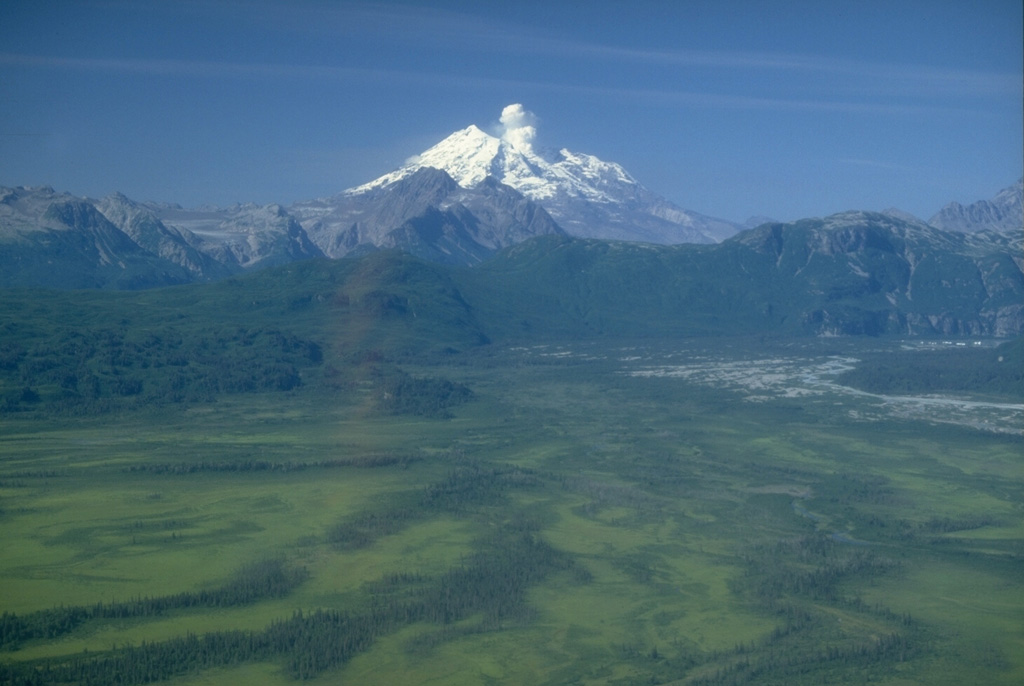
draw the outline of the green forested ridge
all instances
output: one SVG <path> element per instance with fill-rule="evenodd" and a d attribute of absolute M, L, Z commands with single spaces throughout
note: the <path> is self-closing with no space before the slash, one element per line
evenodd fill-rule
<path fill-rule="evenodd" d="M 7 290 L 0 306 L 0 413 L 27 412 L 67 415 L 210 401 L 229 393 L 290 392 L 302 386 L 331 390 L 378 412 L 442 417 L 472 396 L 471 387 L 430 373 L 410 374 L 402 365 L 458 360 L 460 354 L 487 346 L 565 340 L 714 336 L 783 336 L 807 332 L 899 333 L 914 317 L 886 305 L 870 312 L 864 303 L 890 299 L 874 280 L 885 279 L 886 267 L 866 281 L 858 275 L 849 286 L 833 282 L 821 310 L 823 276 L 813 273 L 814 255 L 804 250 L 812 241 L 785 235 L 820 229 L 820 219 L 784 227 L 768 225 L 724 245 L 667 248 L 550 236 L 521 244 L 475 270 L 452 270 L 398 253 L 381 252 L 358 260 L 311 260 L 216 283 L 137 292 Z M 941 348 L 926 354 L 867 355 L 843 380 L 872 392 L 965 391 L 1019 397 L 1022 367 L 1019 343 L 1000 353 Z M 833 240 L 886 247 L 889 238 L 878 229 Z M 802 282 L 792 283 L 771 274 L 772 269 L 801 273 Z M 1006 297 L 1023 289 L 1009 276 Z M 1019 318 L 1020 301 L 1007 313 L 1006 322 Z M 732 281 L 710 278 L 708 274 L 733 274 Z M 927 273 L 927 259 L 914 268 Z"/>
<path fill-rule="evenodd" d="M 494 289 L 495 306 L 484 308 L 488 315 L 497 315 L 510 332 L 527 337 L 554 330 L 563 336 L 621 336 L 632 330 L 655 335 L 721 335 L 771 333 L 787 335 L 1019 335 L 1021 304 L 1024 299 L 1024 276 L 1013 257 L 1013 248 L 998 241 L 970 243 L 971 239 L 930 229 L 887 225 L 883 214 L 853 213 L 837 229 L 824 220 L 805 220 L 788 225 L 768 224 L 713 246 L 657 246 L 545 236 L 512 247 L 469 273 L 479 279 L 473 291 Z"/>
<path fill-rule="evenodd" d="M 444 379 L 413 377 L 394 365 L 405 358 L 481 344 L 487 340 L 474 326 L 466 305 L 441 269 L 398 255 L 380 255 L 360 261 L 309 261 L 221 283 L 133 293 L 101 293 L 85 291 L 8 291 L 0 309 L 0 412 L 39 410 L 67 414 L 152 406 L 156 404 L 205 402 L 229 393 L 290 391 L 302 385 L 327 386 L 346 393 L 371 392 L 374 404 L 383 412 L 443 415 L 449 407 L 468 399 L 469 389 Z"/>
<path fill-rule="evenodd" d="M 931 289 L 926 281 L 897 300 L 907 267 L 891 244 L 895 239 L 878 228 L 827 236 L 841 245 L 814 252 L 806 232 L 821 231 L 820 222 L 781 227 L 768 225 L 720 246 L 660 247 L 549 237 L 523 243 L 473 271 L 445 268 L 397 253 L 378 253 L 359 260 L 311 260 L 216 283 L 130 293 L 9 290 L 0 306 L 0 411 L 96 412 L 165 403 L 204 402 L 229 393 L 291 391 L 304 384 L 332 387 L 345 394 L 369 393 L 378 411 L 442 416 L 471 395 L 468 387 L 430 376 L 412 377 L 398 365 L 414 360 L 442 359 L 492 343 L 681 336 L 831 334 L 940 333 L 932 324 L 962 335 L 1010 325 L 1019 318 L 1024 289 L 1019 273 L 1002 278 L 1003 291 L 966 288 L 978 271 L 961 266 L 941 273 L 946 286 Z M 932 387 L 1013 393 L 1019 384 L 1019 363 L 960 372 L 939 356 L 913 358 L 918 365 L 933 359 L 933 370 L 896 369 L 896 357 L 854 372 L 859 384 L 872 390 L 911 390 L 914 378 Z M 847 261 L 854 247 L 860 250 L 861 271 L 836 279 L 835 260 Z M 976 314 L 984 303 L 994 313 L 1006 298 L 1018 298 L 987 324 Z M 916 262 L 914 278 L 927 279 L 938 257 Z M 864 261 L 875 252 L 877 265 Z"/>
<path fill-rule="evenodd" d="M 872 392 L 883 393 L 904 393 L 965 392 L 998 395 L 1018 402 L 1024 395 L 1024 337 L 1019 337 L 993 348 L 969 347 L 965 349 L 946 345 L 925 349 L 891 352 L 885 354 L 867 355 L 860 365 L 840 376 L 840 381 Z"/>

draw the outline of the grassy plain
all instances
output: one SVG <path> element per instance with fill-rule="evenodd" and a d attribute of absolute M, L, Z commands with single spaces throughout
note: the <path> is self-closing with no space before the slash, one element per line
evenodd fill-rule
<path fill-rule="evenodd" d="M 512 599 L 505 606 L 475 605 L 442 621 L 419 618 L 380 626 L 369 643 L 338 664 L 303 676 L 312 684 L 506 684 L 747 683 L 1016 684 L 1024 681 L 1024 479 L 1021 435 L 894 418 L 865 421 L 856 400 L 828 392 L 747 403 L 744 393 L 691 380 L 632 375 L 646 360 L 706 357 L 709 350 L 603 343 L 468 352 L 439 367 L 405 367 L 414 375 L 440 375 L 471 387 L 475 397 L 447 419 L 381 415 L 368 410 L 355 396 L 315 388 L 221 397 L 217 402 L 58 420 L 14 414 L 0 418 L 0 611 L 26 618 L 50 608 L 113 604 L 219 588 L 244 566 L 273 557 L 306 575 L 284 594 L 226 606 L 187 606 L 139 616 L 91 618 L 58 635 L 7 641 L 0 649 L 0 660 L 15 678 L 36 666 L 117 655 L 120 647 L 234 630 L 257 633 L 302 611 L 370 612 L 382 599 L 430 597 L 431 589 L 509 541 L 501 531 L 522 532 L 555 556 L 544 570 L 507 581 L 499 574 L 472 588 Z M 244 682 L 257 686 L 295 683 L 283 657 L 269 657 L 200 668 L 186 663 L 165 675 L 178 686 Z M 755 357 L 766 353 L 742 346 L 728 355 Z"/>

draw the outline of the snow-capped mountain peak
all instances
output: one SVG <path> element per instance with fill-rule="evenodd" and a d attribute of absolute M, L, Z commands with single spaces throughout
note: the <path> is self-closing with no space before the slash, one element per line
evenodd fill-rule
<path fill-rule="evenodd" d="M 618 164 L 601 160 L 595 156 L 562 149 L 557 151 L 538 150 L 534 145 L 536 117 L 517 104 L 504 108 L 501 118 L 503 129 L 498 135 L 489 134 L 474 124 L 457 131 L 427 150 L 409 159 L 402 167 L 371 182 L 345 191 L 345 195 L 358 195 L 389 186 L 425 167 L 442 169 L 464 188 L 474 188 L 489 176 L 517 190 L 530 199 L 539 203 L 571 234 L 593 237 L 668 243 L 693 242 L 715 242 L 737 232 L 738 226 L 681 209 L 646 189 Z"/>
<path fill-rule="evenodd" d="M 418 170 L 425 167 L 432 167 L 444 170 L 463 188 L 473 188 L 481 182 L 489 175 L 493 175 L 492 168 L 500 150 L 502 141 L 498 138 L 487 134 L 474 124 L 452 134 L 439 143 L 422 153 L 411 158 L 400 168 L 368 183 L 345 191 L 346 194 L 359 194 L 370 190 L 387 186 L 403 178 L 410 176 Z"/>
<path fill-rule="evenodd" d="M 488 134 L 474 124 L 456 132 L 422 153 L 412 157 L 400 168 L 368 183 L 348 190 L 349 195 L 387 186 L 425 167 L 443 169 L 463 188 L 473 188 L 490 176 L 514 188 L 535 201 L 541 201 L 563 195 L 585 198 L 593 202 L 615 202 L 640 186 L 620 165 L 603 161 L 594 156 L 565 150 L 540 154 L 531 146 L 519 144 L 507 138 Z"/>

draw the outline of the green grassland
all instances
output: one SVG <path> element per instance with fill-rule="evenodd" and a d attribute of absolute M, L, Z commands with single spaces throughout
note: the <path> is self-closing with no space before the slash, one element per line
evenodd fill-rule
<path fill-rule="evenodd" d="M 519 291 L 501 290 L 501 266 L 476 273 L 448 270 L 383 252 L 359 261 L 309 261 L 214 284 L 129 293 L 5 291 L 0 316 L 0 684 L 143 684 L 471 684 L 1017 684 L 1024 680 L 1024 477 L 1020 428 L 1001 432 L 1020 397 L 1017 346 L 916 357 L 892 340 L 785 338 L 778 332 L 744 338 L 763 323 L 739 294 L 733 311 L 647 310 L 658 289 L 621 300 L 622 290 L 595 277 L 573 291 L 552 291 L 538 278 Z M 864 360 L 848 380 L 876 393 L 949 392 L 994 400 L 998 422 L 941 421 L 820 385 L 774 396 L 694 377 L 632 373 L 692 361 L 758 380 L 780 375 L 773 359 L 797 368 L 850 357 Z M 930 370 L 953 367 L 958 371 L 937 384 Z M 657 322 L 624 340 L 644 319 Z M 682 337 L 687 330 L 728 338 Z"/>
<path fill-rule="evenodd" d="M 247 683 L 474 684 L 819 684 L 1015 684 L 1024 680 L 1021 437 L 900 420 L 856 424 L 829 401 L 746 404 L 740 394 L 675 379 L 636 378 L 621 373 L 622 343 L 606 343 L 533 350 L 487 346 L 450 358 L 402 358 L 401 370 L 347 375 L 343 385 L 311 380 L 324 371 L 313 364 L 301 387 L 217 393 L 212 400 L 63 414 L 60 407 L 19 407 L 0 418 L 0 607 L 4 614 L 0 666 L 4 683 Z M 472 392 L 438 413 L 368 401 L 385 373 L 437 379 Z M 410 393 L 435 393 L 438 385 L 414 386 Z M 334 348 L 320 338 L 330 364 Z"/>

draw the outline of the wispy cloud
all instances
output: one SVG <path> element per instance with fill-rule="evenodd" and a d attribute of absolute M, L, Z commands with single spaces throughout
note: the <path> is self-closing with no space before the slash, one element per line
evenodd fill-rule
<path fill-rule="evenodd" d="M 65 69 L 114 72 L 149 75 L 208 77 L 297 77 L 322 78 L 326 77 L 339 78 L 356 76 L 369 77 L 386 74 L 381 70 L 327 66 L 262 63 L 244 63 L 167 59 L 123 59 L 63 57 L 4 53 L 0 53 L 0 65 L 53 69 Z"/>
<path fill-rule="evenodd" d="M 843 158 L 838 160 L 839 163 L 846 165 L 889 171 L 904 172 L 915 171 L 914 168 L 895 163 L 878 160 L 855 158 Z"/>
<path fill-rule="evenodd" d="M 530 57 L 556 57 L 560 60 L 584 62 L 589 65 L 664 67 L 724 74 L 755 73 L 800 81 L 800 76 L 831 76 L 833 92 L 842 91 L 869 97 L 906 100 L 917 97 L 1020 97 L 1024 88 L 1020 71 L 1009 73 L 915 64 L 880 62 L 818 54 L 731 50 L 655 49 L 583 41 L 548 28 L 495 19 L 483 14 L 415 4 L 368 2 L 323 3 L 302 1 L 289 3 L 222 0 L 216 3 L 181 0 L 172 4 L 130 5 L 133 11 L 152 11 L 155 22 L 168 13 L 191 15 L 195 21 L 203 24 L 220 22 L 256 32 L 271 31 L 297 41 L 326 37 L 339 44 L 362 40 L 400 52 L 412 45 L 437 51 Z M 250 76 L 345 77 L 374 76 L 375 70 L 326 65 L 200 63 L 180 60 L 114 60 L 16 56 L 24 63 L 32 59 L 55 67 L 105 69 L 139 73 L 220 76 Z M 401 70 L 382 70 L 381 76 L 400 74 Z"/>
<path fill-rule="evenodd" d="M 323 32 L 338 31 L 349 33 L 356 27 L 359 32 L 379 33 L 381 39 L 435 46 L 449 50 L 477 50 L 514 55 L 555 56 L 566 59 L 669 66 L 685 68 L 827 75 L 873 84 L 876 90 L 908 96 L 942 95 L 979 96 L 1019 95 L 1024 88 L 1021 72 L 1007 73 L 838 58 L 826 55 L 734 50 L 672 50 L 626 47 L 568 39 L 551 32 L 507 22 L 496 22 L 468 13 L 398 4 L 351 3 L 332 10 L 319 5 L 307 6 L 304 12 L 263 17 L 279 26 L 288 21 L 297 29 Z"/>
<path fill-rule="evenodd" d="M 269 78 L 349 81 L 356 80 L 380 84 L 391 83 L 416 84 L 439 87 L 520 91 L 527 89 L 605 97 L 624 98 L 661 105 L 744 110 L 803 111 L 901 115 L 939 110 L 954 111 L 951 107 L 889 101 L 874 102 L 819 98 L 786 98 L 672 89 L 652 89 L 597 86 L 557 81 L 524 80 L 439 72 L 421 72 L 412 70 L 273 63 L 241 63 L 185 60 L 76 58 L 0 53 L 0 65 L 48 69 L 67 69 L 158 76 L 178 76 L 194 78 L 240 78 L 263 79 Z"/>
<path fill-rule="evenodd" d="M 896 83 L 904 88 L 911 87 L 918 93 L 992 95 L 1009 95 L 1019 93 L 1022 89 L 1021 75 L 904 64 L 881 63 L 828 57 L 819 55 L 803 55 L 767 52 L 666 50 L 646 50 L 580 43 L 554 44 L 546 48 L 555 51 L 573 53 L 591 58 L 723 70 L 751 70 L 785 72 L 814 73 L 870 80 L 881 88 Z"/>
<path fill-rule="evenodd" d="M 551 31 L 446 9 L 388 3 L 257 3 L 229 0 L 213 3 L 184 1 L 174 6 L 192 14 L 197 22 L 234 19 L 253 30 L 272 29 L 289 35 L 293 40 L 324 35 L 343 43 L 350 39 L 373 40 L 382 45 L 525 57 L 557 57 L 559 62 L 578 61 L 603 74 L 599 65 L 633 67 L 646 75 L 658 66 L 685 77 L 698 74 L 697 88 L 643 88 L 639 77 L 634 84 L 599 84 L 545 74 L 539 79 L 520 79 L 512 70 L 502 74 L 473 74 L 473 60 L 457 60 L 470 66 L 464 71 L 418 71 L 400 63 L 372 65 L 218 61 L 214 60 L 86 57 L 0 53 L 0 66 L 199 78 L 299 79 L 386 84 L 412 84 L 456 88 L 533 89 L 614 97 L 627 97 L 650 103 L 691 107 L 761 110 L 780 110 L 904 115 L 928 111 L 974 111 L 978 108 L 963 98 L 1023 96 L 1021 73 L 1001 73 L 908 64 L 892 64 L 827 56 L 739 50 L 673 50 L 627 47 L 568 39 Z M 757 93 L 731 89 L 715 76 L 754 73 L 789 84 L 788 94 L 766 87 Z"/>

